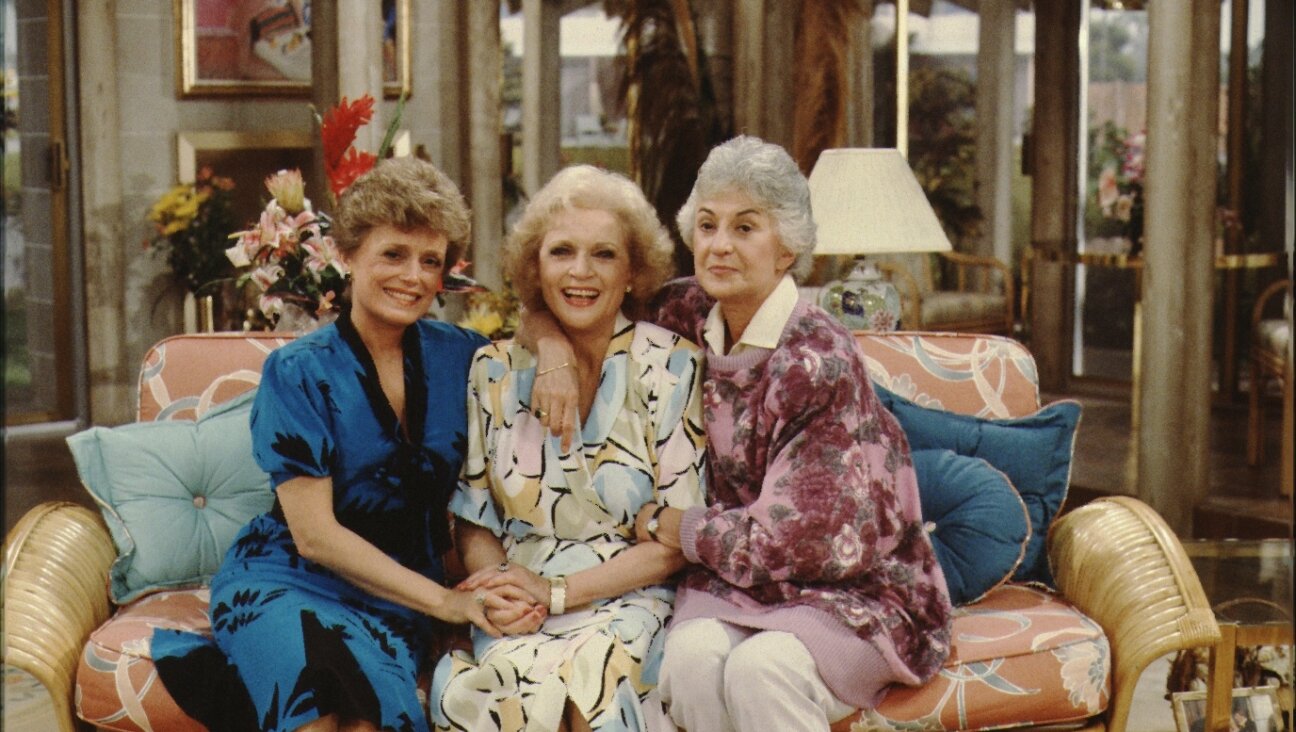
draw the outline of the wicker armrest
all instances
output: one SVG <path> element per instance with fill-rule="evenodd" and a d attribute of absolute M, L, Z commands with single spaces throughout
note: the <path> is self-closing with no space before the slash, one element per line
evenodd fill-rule
<path fill-rule="evenodd" d="M 1264 314 L 1269 301 L 1280 293 L 1283 293 L 1291 287 L 1291 283 L 1284 279 L 1272 283 L 1257 297 L 1253 307 L 1251 321 L 1253 330 L 1264 318 Z"/>
<path fill-rule="evenodd" d="M 995 257 L 973 255 L 955 251 L 939 252 L 943 259 L 952 263 L 956 266 L 956 281 L 955 286 L 958 291 L 967 291 L 969 286 L 967 275 L 967 271 L 972 268 L 977 268 L 997 271 L 1000 276 L 1001 285 L 1008 307 L 1009 333 L 1011 333 L 1012 309 L 1015 305 L 1015 289 L 1012 271 L 1006 264 Z M 989 284 L 989 276 L 985 281 Z"/>
<path fill-rule="evenodd" d="M 1176 650 L 1214 645 L 1221 634 L 1197 574 L 1174 533 L 1154 510 L 1132 497 L 1099 498 L 1060 517 L 1050 530 L 1048 540 L 1049 559 L 1059 591 L 1071 602 L 1102 627 L 1110 643 L 1113 662 L 1113 687 L 1118 691 L 1108 710 L 1108 732 L 1121 732 L 1125 727 L 1137 678 L 1152 661 Z"/>
<path fill-rule="evenodd" d="M 61 731 L 71 732 L 76 728 L 73 716 L 73 681 L 81 653 L 90 633 L 107 619 L 111 611 L 107 590 L 107 575 L 116 553 L 109 531 L 99 514 L 71 502 L 49 502 L 38 505 L 21 518 L 7 537 L 3 581 L 5 590 L 4 613 L 5 643 L 3 654 L 4 663 L 28 672 L 49 690 Z"/>

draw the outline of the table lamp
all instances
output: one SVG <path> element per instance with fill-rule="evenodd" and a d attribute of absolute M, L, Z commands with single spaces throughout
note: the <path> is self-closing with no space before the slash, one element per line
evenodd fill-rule
<path fill-rule="evenodd" d="M 869 254 L 923 253 L 952 250 L 951 244 L 908 163 L 897 149 L 887 148 L 839 148 L 822 152 L 809 178 L 812 212 L 817 225 L 816 255 L 853 255 L 859 259 L 846 279 L 828 283 L 819 292 L 819 304 L 852 330 L 893 331 L 900 319 L 901 305 L 898 290 L 862 257 Z"/>

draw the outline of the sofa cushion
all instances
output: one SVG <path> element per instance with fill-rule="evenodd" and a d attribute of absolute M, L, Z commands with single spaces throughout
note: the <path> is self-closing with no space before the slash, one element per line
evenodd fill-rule
<path fill-rule="evenodd" d="M 978 601 L 989 591 L 1009 579 L 1022 559 L 1031 532 L 1026 506 L 1006 476 L 982 459 L 958 455 L 949 449 L 913 450 L 913 459 L 918 481 L 922 514 L 945 578 L 951 600 L 956 606 Z"/>
<path fill-rule="evenodd" d="M 76 713 L 82 719 L 103 729 L 139 732 L 162 730 L 181 732 L 204 730 L 203 726 L 182 711 L 159 680 L 151 656 L 149 644 L 154 628 L 167 628 L 209 634 L 210 626 L 207 610 L 211 594 L 205 588 L 155 593 L 123 607 L 105 623 L 92 633 L 82 653 L 76 678 Z"/>
<path fill-rule="evenodd" d="M 119 554 L 111 569 L 110 594 L 121 605 L 152 591 L 205 584 L 218 567 L 235 535 L 252 517 L 269 509 L 273 502 L 268 476 L 253 461 L 249 420 L 254 390 L 210 411 L 195 422 L 182 421 L 137 423 L 113 428 L 95 427 L 67 438 L 82 481 L 100 506 Z"/>
<path fill-rule="evenodd" d="M 990 592 L 983 600 L 956 610 L 952 628 L 953 646 L 951 655 L 936 677 L 920 688 L 894 687 L 877 709 L 862 711 L 832 726 L 834 732 L 850 730 L 876 732 L 907 730 L 981 730 L 1075 722 L 1101 713 L 1111 701 L 1111 653 L 1100 627 L 1054 593 L 1023 585 L 1004 585 Z"/>
<path fill-rule="evenodd" d="M 1013 575 L 1013 580 L 1052 583 L 1045 552 L 1045 542 L 1049 525 L 1065 499 L 1069 484 L 1075 435 L 1082 407 L 1077 401 L 1065 400 L 1050 404 L 1031 415 L 1008 419 L 981 418 L 924 407 L 875 384 L 875 388 L 884 405 L 897 417 L 913 449 L 949 449 L 961 455 L 981 458 L 1006 474 L 1026 505 L 1031 525 L 1031 535 L 1022 561 Z"/>

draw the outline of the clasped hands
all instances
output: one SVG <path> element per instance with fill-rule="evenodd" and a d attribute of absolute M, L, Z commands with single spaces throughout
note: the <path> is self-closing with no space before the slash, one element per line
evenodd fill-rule
<path fill-rule="evenodd" d="M 521 635 L 537 632 L 548 615 L 550 585 L 548 580 L 522 566 L 505 562 L 477 570 L 454 587 L 459 591 L 472 593 L 482 607 L 488 621 L 506 635 Z"/>

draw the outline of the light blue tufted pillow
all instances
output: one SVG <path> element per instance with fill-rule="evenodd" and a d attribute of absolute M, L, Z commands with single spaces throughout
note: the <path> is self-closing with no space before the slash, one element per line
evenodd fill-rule
<path fill-rule="evenodd" d="M 268 475 L 257 466 L 252 455 L 249 417 L 255 389 L 212 410 L 198 420 L 135 423 L 112 428 L 94 427 L 67 438 L 82 481 L 101 508 L 119 554 L 110 571 L 110 593 L 115 603 L 124 604 L 152 591 L 205 585 L 218 568 L 234 536 L 253 517 L 270 509 L 273 502 Z"/>

